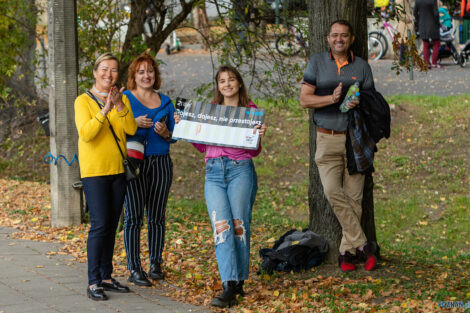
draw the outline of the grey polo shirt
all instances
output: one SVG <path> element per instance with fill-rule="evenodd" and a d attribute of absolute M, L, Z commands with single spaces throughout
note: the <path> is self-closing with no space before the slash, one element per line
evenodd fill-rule
<path fill-rule="evenodd" d="M 355 81 L 359 82 L 360 89 L 369 89 L 374 87 L 373 77 L 370 66 L 364 59 L 354 56 L 351 51 L 347 62 L 341 65 L 334 59 L 330 52 L 324 52 L 313 55 L 310 59 L 305 70 L 303 83 L 315 86 L 315 94 L 320 96 L 331 95 L 340 82 L 343 82 L 342 95 L 338 102 L 322 108 L 315 109 L 314 116 L 314 122 L 319 127 L 331 130 L 340 131 L 346 131 L 348 122 L 348 114 L 340 112 L 339 107 L 345 96 L 349 88 Z"/>

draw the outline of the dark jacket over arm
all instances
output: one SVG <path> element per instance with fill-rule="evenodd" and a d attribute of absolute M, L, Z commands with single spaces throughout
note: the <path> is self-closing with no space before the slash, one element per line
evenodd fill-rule
<path fill-rule="evenodd" d="M 361 101 L 360 106 L 355 109 L 349 111 L 347 137 L 346 143 L 347 163 L 348 171 L 350 175 L 358 173 L 366 174 L 374 172 L 373 164 L 374 152 L 377 151 L 376 145 L 382 137 L 389 138 L 390 134 L 390 109 L 388 104 L 381 94 L 374 89 L 368 89 L 366 90 L 361 90 Z"/>

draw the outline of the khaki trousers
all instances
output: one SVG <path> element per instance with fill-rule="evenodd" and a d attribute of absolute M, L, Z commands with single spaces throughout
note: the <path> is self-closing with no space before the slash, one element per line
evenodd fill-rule
<path fill-rule="evenodd" d="M 361 227 L 362 203 L 364 180 L 364 174 L 359 174 L 349 175 L 347 168 L 346 149 L 345 145 L 346 139 L 346 135 L 342 134 L 338 135 L 334 135 L 317 132 L 315 161 L 317 165 L 325 194 L 338 220 L 342 227 L 342 238 L 339 250 L 342 254 L 347 251 L 355 255 L 356 248 L 360 247 L 368 241 Z"/>

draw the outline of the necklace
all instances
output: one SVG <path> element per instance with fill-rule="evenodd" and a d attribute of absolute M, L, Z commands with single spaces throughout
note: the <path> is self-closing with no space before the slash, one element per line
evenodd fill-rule
<path fill-rule="evenodd" d="M 109 93 L 107 93 L 99 92 L 95 87 L 94 85 L 92 88 L 92 89 L 94 92 L 101 96 L 106 97 L 107 97 Z"/>

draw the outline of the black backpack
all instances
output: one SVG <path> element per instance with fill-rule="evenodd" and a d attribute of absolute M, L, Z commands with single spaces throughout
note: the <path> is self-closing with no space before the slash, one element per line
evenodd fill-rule
<path fill-rule="evenodd" d="M 289 272 L 291 271 L 298 272 L 302 270 L 307 270 L 322 263 L 326 256 L 328 249 L 328 244 L 322 237 L 307 229 L 300 231 L 293 229 L 281 236 L 274 244 L 272 248 L 266 248 L 259 250 L 260 257 L 263 259 L 259 272 L 264 271 L 270 274 L 275 270 Z"/>

